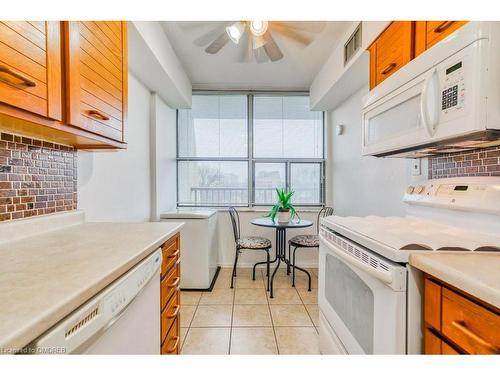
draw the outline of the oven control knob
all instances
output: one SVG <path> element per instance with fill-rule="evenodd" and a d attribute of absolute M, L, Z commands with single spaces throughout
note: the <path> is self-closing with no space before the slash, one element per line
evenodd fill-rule
<path fill-rule="evenodd" d="M 424 192 L 425 188 L 425 186 L 421 185 L 417 185 L 414 190 L 414 191 L 416 194 L 420 194 Z"/>
<path fill-rule="evenodd" d="M 407 194 L 411 194 L 413 193 L 415 188 L 413 188 L 415 187 L 411 185 L 407 187 L 406 192 Z"/>

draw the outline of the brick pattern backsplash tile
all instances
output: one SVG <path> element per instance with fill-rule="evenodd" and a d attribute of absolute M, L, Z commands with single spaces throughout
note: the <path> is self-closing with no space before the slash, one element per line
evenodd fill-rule
<path fill-rule="evenodd" d="M 463 152 L 445 154 L 429 158 L 429 179 L 434 178 L 460 177 L 465 176 L 500 176 L 500 146 Z"/>
<path fill-rule="evenodd" d="M 77 156 L 76 150 L 70 147 L 39 140 L 0 132 L 0 221 L 16 219 L 76 209 L 77 203 L 77 172 L 76 168 Z"/>

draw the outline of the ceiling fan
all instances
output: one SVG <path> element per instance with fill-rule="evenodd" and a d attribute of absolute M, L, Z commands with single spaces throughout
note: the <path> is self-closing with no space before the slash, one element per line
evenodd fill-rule
<path fill-rule="evenodd" d="M 254 58 L 259 64 L 268 61 L 277 61 L 283 58 L 283 54 L 272 34 L 277 33 L 304 46 L 309 45 L 313 40 L 312 34 L 320 33 L 325 28 L 325 22 L 321 21 L 263 21 L 256 20 L 252 21 L 223 22 L 219 23 L 209 31 L 195 39 L 194 43 L 201 46 L 206 46 L 205 51 L 210 54 L 216 54 L 230 42 L 244 47 L 240 62 L 250 62 Z"/>

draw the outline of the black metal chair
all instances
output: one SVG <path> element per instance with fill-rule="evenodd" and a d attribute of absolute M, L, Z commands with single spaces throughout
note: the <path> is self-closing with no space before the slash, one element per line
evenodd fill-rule
<path fill-rule="evenodd" d="M 236 248 L 234 265 L 231 280 L 231 288 L 233 288 L 233 284 L 236 273 L 238 258 L 242 250 L 262 250 L 266 251 L 267 258 L 267 262 L 258 262 L 261 263 L 266 263 L 267 267 L 267 289 L 269 292 L 270 282 L 270 256 L 269 252 L 272 247 L 272 244 L 270 240 L 264 237 L 255 236 L 247 237 L 240 237 L 240 222 L 238 213 L 234 207 L 229 207 L 229 213 L 231 218 Z M 255 268 L 256 264 L 253 269 L 253 280 L 255 280 Z"/>
<path fill-rule="evenodd" d="M 333 215 L 333 207 L 325 207 L 320 210 L 317 219 L 317 234 L 309 235 L 299 235 L 295 236 L 289 240 L 289 250 L 288 248 L 289 259 L 290 261 L 290 254 L 292 245 L 294 248 L 293 253 L 291 261 L 292 271 L 292 286 L 295 287 L 295 269 L 299 269 L 308 275 L 308 291 L 311 291 L 311 277 L 308 271 L 300 267 L 296 266 L 296 250 L 300 248 L 315 248 L 319 247 L 319 234 L 320 220 L 321 218 Z"/>

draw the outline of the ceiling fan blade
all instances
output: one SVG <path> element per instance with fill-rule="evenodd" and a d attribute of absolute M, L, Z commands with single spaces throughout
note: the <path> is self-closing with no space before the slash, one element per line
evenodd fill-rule
<path fill-rule="evenodd" d="M 252 39 L 249 32 L 244 32 L 240 40 L 240 42 L 243 48 L 243 50 L 240 56 L 239 62 L 244 62 L 246 63 L 251 62 L 253 56 Z"/>
<path fill-rule="evenodd" d="M 278 25 L 284 27 L 297 30 L 309 32 L 314 33 L 320 33 L 325 29 L 326 25 L 326 21 L 272 21 L 272 24 Z"/>
<path fill-rule="evenodd" d="M 252 34 L 253 44 L 253 49 L 255 50 L 260 48 L 264 46 L 267 42 L 263 35 L 261 36 L 257 36 Z"/>
<path fill-rule="evenodd" d="M 261 48 L 254 49 L 254 55 L 257 63 L 263 63 L 268 61 L 268 56 L 265 50 L 264 51 L 264 47 L 259 47 Z"/>
<path fill-rule="evenodd" d="M 229 41 L 229 37 L 225 31 L 216 38 L 204 51 L 210 54 L 215 54 L 221 50 Z"/>
<path fill-rule="evenodd" d="M 309 45 L 313 40 L 313 38 L 303 33 L 287 27 L 281 26 L 283 25 L 272 24 L 270 27 L 271 30 L 280 34 L 301 44 L 305 46 Z"/>
<path fill-rule="evenodd" d="M 199 36 L 194 39 L 193 43 L 198 46 L 201 47 L 205 46 L 213 41 L 223 33 L 225 33 L 225 27 L 231 24 L 230 22 L 215 22 L 214 25 L 210 25 L 210 30 Z"/>
<path fill-rule="evenodd" d="M 263 37 L 266 41 L 266 43 L 263 47 L 269 58 L 272 62 L 274 62 L 279 60 L 283 58 L 283 54 L 282 52 L 271 35 L 271 34 L 268 30 L 263 36 Z"/>

